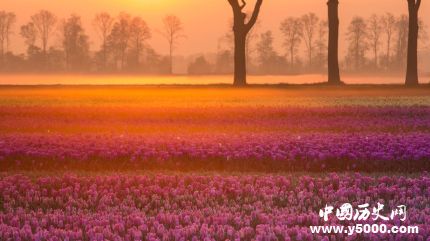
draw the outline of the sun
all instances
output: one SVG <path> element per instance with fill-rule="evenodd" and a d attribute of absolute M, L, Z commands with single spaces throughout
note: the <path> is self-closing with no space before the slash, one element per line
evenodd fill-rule
<path fill-rule="evenodd" d="M 135 10 L 136 11 L 146 12 L 150 11 L 161 10 L 173 5 L 174 5 L 174 1 L 168 0 L 111 0 L 107 1 L 99 0 L 95 0 L 98 4 L 93 4 L 96 5 L 100 4 L 101 5 L 107 6 L 110 8 L 114 8 L 120 11 L 122 10 L 126 11 L 132 9 L 131 11 Z"/>
<path fill-rule="evenodd" d="M 145 7 L 155 9 L 157 9 L 169 6 L 169 5 L 173 5 L 173 1 L 165 0 L 129 0 L 134 4 L 136 4 L 142 6 L 140 7 Z"/>

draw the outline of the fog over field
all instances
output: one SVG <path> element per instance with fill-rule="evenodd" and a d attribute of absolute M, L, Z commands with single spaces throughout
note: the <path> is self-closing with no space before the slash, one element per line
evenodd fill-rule
<path fill-rule="evenodd" d="M 182 18 L 186 31 L 187 38 L 178 50 L 179 55 L 186 55 L 204 52 L 217 52 L 217 39 L 227 32 L 232 18 L 231 9 L 226 0 L 212 1 L 188 0 L 184 1 L 168 0 L 159 0 L 155 1 L 145 0 L 111 0 L 107 1 L 97 0 L 86 1 L 82 0 L 67 1 L 63 0 L 58 1 L 44 0 L 19 0 L 15 1 L 1 1 L 0 6 L 3 10 L 15 12 L 18 16 L 18 25 L 26 24 L 32 14 L 41 9 L 46 9 L 55 13 L 61 18 L 65 18 L 73 13 L 81 15 L 83 22 L 89 33 L 92 40 L 92 47 L 97 48 L 100 43 L 92 27 L 92 19 L 96 13 L 105 11 L 115 15 L 124 12 L 143 17 L 153 29 L 162 29 L 162 18 L 168 14 L 175 14 Z M 278 37 L 280 22 L 290 16 L 297 17 L 309 12 L 315 12 L 319 18 L 327 18 L 326 0 L 305 0 L 297 1 L 271 0 L 265 2 L 261 14 L 261 30 L 273 30 Z M 373 14 L 382 14 L 390 12 L 396 15 L 407 14 L 407 0 L 347 0 L 340 3 L 341 32 L 346 32 L 348 24 L 354 16 L 368 17 Z M 166 45 L 159 34 L 155 33 L 150 43 L 159 51 L 167 55 Z M 430 16 L 426 13 L 430 12 L 430 3 L 424 0 L 421 7 L 422 11 L 421 17 L 426 24 L 430 26 Z M 13 38 L 13 47 L 23 52 L 25 51 L 24 41 L 19 39 L 19 30 Z M 249 0 L 246 11 L 250 12 L 256 0 Z M 341 48 L 346 52 L 347 44 L 341 44 Z M 276 44 L 281 48 L 282 40 Z M 346 38 L 341 38 L 342 43 Z"/>
<path fill-rule="evenodd" d="M 17 73 L 68 73 L 137 74 L 163 75 L 167 74 L 224 75 L 233 73 L 233 43 L 232 26 L 233 16 L 228 1 L 213 1 L 209 3 L 196 0 L 181 2 L 168 0 L 150 1 L 146 0 L 106 1 L 93 0 L 90 4 L 82 0 L 72 1 L 20 0 L 0 2 L 0 19 L 12 16 L 8 21 L 0 21 L 7 30 L 2 36 L 0 56 L 4 60 L 0 67 L 0 72 Z M 247 38 L 247 60 L 248 74 L 267 75 L 318 74 L 326 72 L 327 46 L 327 1 L 306 0 L 294 2 L 278 0 L 264 1 L 257 23 Z M 339 38 L 339 60 L 342 72 L 356 74 L 405 75 L 408 23 L 407 1 L 401 0 L 358 1 L 340 1 L 339 10 L 340 25 Z M 430 55 L 428 27 L 430 23 L 430 3 L 423 1 L 420 8 L 420 27 L 418 49 L 418 71 L 427 75 L 430 71 Z M 45 44 L 37 30 L 37 18 L 43 9 L 52 19 Z M 174 16 L 178 24 L 178 38 L 170 45 L 166 38 L 166 16 Z M 249 0 L 243 10 L 249 18 L 256 0 Z M 102 13 L 107 23 L 105 37 L 101 32 L 100 17 Z M 366 83 L 371 79 L 361 80 L 345 77 L 345 82 Z M 373 79 L 377 83 L 396 83 L 401 81 Z M 287 82 L 310 82 L 304 77 L 299 81 L 289 77 Z M 292 29 L 296 29 L 298 38 L 291 39 Z M 310 26 L 313 34 L 307 33 Z"/>
<path fill-rule="evenodd" d="M 214 241 L 233 240 L 252 241 L 409 240 L 430 240 L 430 14 L 430 0 L 208 0 L 0 0 L 0 240 L 81 240 Z"/>
<path fill-rule="evenodd" d="M 224 84 L 231 84 L 231 76 L 189 76 L 185 75 L 181 76 L 132 76 L 110 75 L 0 75 L 0 85 L 172 85 L 176 84 L 183 85 L 201 85 Z M 327 76 L 322 74 L 315 74 L 313 75 L 270 76 L 248 76 L 249 84 L 309 84 L 326 82 Z M 343 81 L 348 84 L 404 84 L 404 77 L 400 76 L 371 76 L 347 75 L 343 77 Z M 421 83 L 430 83 L 430 76 L 423 77 Z"/>

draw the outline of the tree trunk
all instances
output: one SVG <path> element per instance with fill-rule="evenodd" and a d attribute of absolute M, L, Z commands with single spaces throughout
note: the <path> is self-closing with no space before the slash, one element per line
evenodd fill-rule
<path fill-rule="evenodd" d="M 408 86 L 415 86 L 419 84 L 418 77 L 418 58 L 417 54 L 418 42 L 418 32 L 419 28 L 418 23 L 418 15 L 419 3 L 416 3 L 415 0 L 408 0 L 409 20 L 409 27 L 408 44 L 407 65 L 406 80 L 405 84 Z"/>
<path fill-rule="evenodd" d="M 378 66 L 378 49 L 376 44 L 374 47 L 374 61 L 375 67 L 377 70 Z"/>
<path fill-rule="evenodd" d="M 232 8 L 234 17 L 234 24 L 233 28 L 234 36 L 234 86 L 243 86 L 247 84 L 246 75 L 247 75 L 246 66 L 246 43 L 247 35 L 252 28 L 255 24 L 257 20 L 263 0 L 257 0 L 253 11 L 249 21 L 245 23 L 246 18 L 246 14 L 242 12 L 246 5 L 246 1 L 242 0 L 240 4 L 238 0 L 228 0 L 228 1 Z"/>
<path fill-rule="evenodd" d="M 247 84 L 246 73 L 247 73 L 246 66 L 246 35 L 244 30 L 239 29 L 235 29 L 234 33 L 235 37 L 234 62 L 234 69 L 235 67 L 234 76 L 234 85 L 239 86 L 243 86 Z"/>
<path fill-rule="evenodd" d="M 121 56 L 121 71 L 125 70 L 124 69 L 125 61 L 125 51 L 122 51 Z"/>
<path fill-rule="evenodd" d="M 391 37 L 388 37 L 387 42 L 387 68 L 389 67 L 391 59 L 390 52 L 391 48 L 390 50 L 391 46 Z"/>
<path fill-rule="evenodd" d="M 328 9 L 329 31 L 329 35 L 328 58 L 328 83 L 336 85 L 341 84 L 339 67 L 338 54 L 339 30 L 338 4 L 339 4 L 338 0 L 328 0 Z"/>
<path fill-rule="evenodd" d="M 360 54 L 359 52 L 360 48 L 359 43 L 360 43 L 358 39 L 356 39 L 355 48 L 355 69 L 357 72 L 360 68 Z"/>
<path fill-rule="evenodd" d="M 386 68 L 388 71 L 391 67 L 392 61 L 392 57 L 391 53 L 392 49 L 392 42 L 393 44 L 392 35 L 390 34 L 386 37 L 388 38 L 387 41 L 387 57 Z"/>
<path fill-rule="evenodd" d="M 292 43 L 290 50 L 290 56 L 291 70 L 295 69 L 294 68 L 294 47 Z"/>
<path fill-rule="evenodd" d="M 172 75 L 173 73 L 173 45 L 172 40 L 169 45 L 169 74 Z"/>
<path fill-rule="evenodd" d="M 103 38 L 103 71 L 106 71 L 107 67 L 107 41 L 105 35 Z"/>
<path fill-rule="evenodd" d="M 2 69 L 2 68 L 5 63 L 4 49 L 4 45 L 3 41 L 4 43 L 3 39 L 0 39 L 0 69 Z"/>
<path fill-rule="evenodd" d="M 4 41 L 3 36 L 0 36 L 0 56 L 1 64 L 3 64 L 4 56 Z"/>

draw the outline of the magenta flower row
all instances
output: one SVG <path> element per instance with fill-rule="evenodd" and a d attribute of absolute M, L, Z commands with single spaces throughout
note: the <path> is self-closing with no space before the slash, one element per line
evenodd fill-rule
<path fill-rule="evenodd" d="M 365 171 L 384 171 L 429 170 L 430 164 L 430 133 L 384 134 L 313 134 L 301 135 L 270 133 L 258 134 L 235 135 L 231 134 L 161 135 L 39 135 L 26 134 L 18 135 L 4 135 L 0 137 L 0 162 L 3 167 L 69 168 L 79 166 L 83 168 L 99 166 L 132 169 L 168 168 L 219 169 L 257 170 L 306 171 L 354 170 Z"/>
<path fill-rule="evenodd" d="M 0 240 L 255 240 L 427 240 L 430 236 L 430 176 L 426 172 L 417 177 L 371 177 L 358 174 L 342 175 L 330 174 L 325 177 L 267 176 L 243 175 L 239 176 L 163 175 L 145 176 L 117 175 L 41 177 L 34 178 L 20 175 L 3 175 L 0 179 Z M 419 227 L 419 234 L 376 234 L 334 235 L 310 234 L 309 225 L 354 225 L 350 221 L 342 222 L 332 216 L 326 223 L 317 212 L 326 205 L 339 206 L 346 202 L 350 203 L 354 206 L 365 203 L 375 206 L 377 202 L 385 204 L 384 215 L 398 205 L 407 205 L 407 219 L 403 222 L 398 219 L 387 221 L 369 219 L 363 223 L 383 223 L 390 227 L 394 225 L 410 225 Z"/>

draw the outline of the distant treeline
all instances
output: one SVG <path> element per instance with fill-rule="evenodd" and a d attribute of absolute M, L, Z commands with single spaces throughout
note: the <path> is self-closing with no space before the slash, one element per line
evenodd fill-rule
<path fill-rule="evenodd" d="M 167 57 L 158 53 L 147 43 L 153 33 L 143 18 L 123 13 L 116 17 L 103 13 L 97 14 L 93 21 L 93 30 L 97 32 L 101 43 L 98 50 L 90 50 L 90 40 L 79 16 L 73 15 L 61 21 L 51 12 L 43 10 L 31 16 L 30 21 L 22 26 L 16 26 L 16 14 L 8 12 L 0 11 L 0 72 L 63 72 L 168 74 L 173 72 L 173 60 L 174 52 L 184 34 L 183 25 L 178 17 L 169 15 L 163 19 L 164 27 L 159 33 L 166 38 L 169 48 Z M 274 46 L 274 37 L 272 31 L 260 31 L 258 24 L 248 35 L 246 41 L 246 56 L 249 74 L 288 74 L 325 72 L 327 68 L 327 21 L 319 18 L 313 12 L 298 18 L 290 17 L 280 23 L 279 29 L 282 34 L 283 52 L 278 52 Z M 403 72 L 406 64 L 408 33 L 408 15 L 395 16 L 389 12 L 381 16 L 373 15 L 367 19 L 355 16 L 350 23 L 344 38 L 348 46 L 342 65 L 344 71 L 353 72 Z M 188 65 L 188 74 L 233 74 L 233 60 L 234 46 L 233 35 L 231 31 L 220 38 L 215 59 L 202 55 L 193 58 Z M 13 33 L 18 34 L 25 40 L 27 50 L 25 54 L 15 54 L 10 48 L 10 40 Z M 421 43 L 427 40 L 426 28 L 421 21 L 420 34 Z M 61 44 L 52 44 L 55 36 L 60 36 Z"/>

